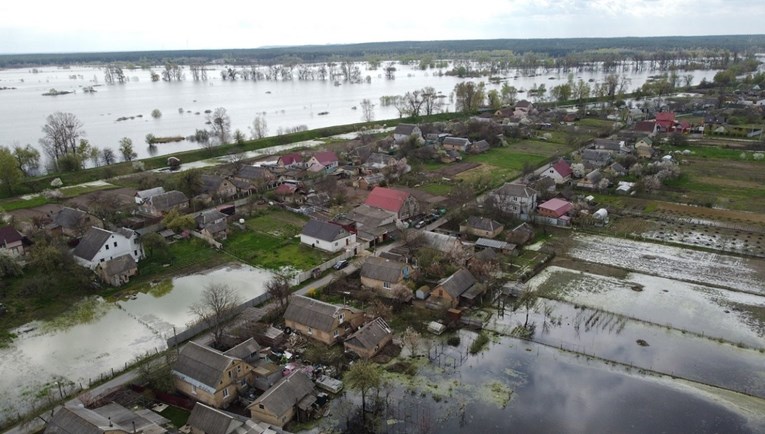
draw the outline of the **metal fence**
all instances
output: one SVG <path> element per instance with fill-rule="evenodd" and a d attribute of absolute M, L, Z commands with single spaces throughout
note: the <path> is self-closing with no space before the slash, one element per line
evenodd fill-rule
<path fill-rule="evenodd" d="M 309 270 L 306 270 L 296 274 L 290 284 L 294 286 L 313 278 L 315 274 L 319 274 L 333 267 L 338 261 L 351 258 L 355 256 L 357 251 L 365 250 L 369 248 L 369 242 L 365 241 L 361 241 L 351 249 L 347 250 L 335 257 Z"/>

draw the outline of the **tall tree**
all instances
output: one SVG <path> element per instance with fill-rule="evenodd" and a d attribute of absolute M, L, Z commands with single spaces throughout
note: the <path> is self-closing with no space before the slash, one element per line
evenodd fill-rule
<path fill-rule="evenodd" d="M 350 389 L 360 391 L 362 399 L 362 417 L 364 425 L 366 425 L 366 397 L 369 392 L 379 388 L 382 382 L 381 374 L 379 368 L 371 362 L 364 360 L 360 360 L 353 364 L 345 376 L 345 382 Z"/>
<path fill-rule="evenodd" d="M 108 147 L 101 150 L 101 157 L 104 164 L 106 165 L 110 165 L 115 163 L 116 161 L 116 156 L 114 150 Z"/>
<path fill-rule="evenodd" d="M 84 134 L 82 122 L 72 113 L 56 112 L 46 117 L 46 122 L 41 131 L 45 134 L 41 140 L 42 146 L 51 159 L 56 163 L 61 156 L 68 154 L 75 154 L 79 140 Z"/>
<path fill-rule="evenodd" d="M 268 133 L 268 128 L 267 124 L 266 119 L 260 116 L 256 116 L 253 121 L 250 130 L 251 138 L 254 140 L 260 139 L 266 137 Z"/>
<path fill-rule="evenodd" d="M 223 144 L 227 143 L 230 133 L 230 119 L 225 108 L 221 107 L 217 107 L 212 113 L 208 114 L 207 119 L 211 126 L 212 131 L 212 135 L 218 139 L 219 144 Z"/>
<path fill-rule="evenodd" d="M 512 86 L 504 82 L 500 90 L 501 97 L 503 105 L 507 106 L 511 106 L 516 103 L 518 90 L 513 86 Z"/>
<path fill-rule="evenodd" d="M 286 308 L 287 300 L 291 292 L 290 280 L 291 276 L 287 273 L 281 272 L 277 272 L 266 284 L 265 286 L 269 295 L 279 303 L 280 309 Z"/>
<path fill-rule="evenodd" d="M 210 328 L 213 340 L 213 347 L 220 348 L 225 330 L 225 323 L 232 318 L 235 312 L 235 308 L 240 304 L 240 300 L 235 290 L 225 284 L 208 284 L 205 288 L 202 294 L 202 299 L 198 302 L 190 306 L 189 311 Z"/>
<path fill-rule="evenodd" d="M 456 109 L 461 112 L 468 113 L 476 111 L 483 104 L 485 97 L 485 84 L 482 82 L 477 83 L 470 81 L 466 81 L 457 84 L 454 89 L 454 92 L 456 100 Z"/>
<path fill-rule="evenodd" d="M 131 139 L 127 137 L 123 137 L 119 142 L 119 149 L 121 154 L 124 161 L 131 161 L 137 157 L 137 153 L 133 149 L 133 143 Z"/>
<path fill-rule="evenodd" d="M 361 101 L 360 105 L 362 110 L 362 120 L 365 122 L 370 122 L 374 120 L 374 105 L 370 99 L 365 98 Z"/>
<path fill-rule="evenodd" d="M 2 182 L 4 188 L 10 196 L 12 195 L 15 188 L 24 175 L 22 171 L 18 166 L 18 162 L 11 151 L 5 147 L 0 147 L 0 182 Z"/>

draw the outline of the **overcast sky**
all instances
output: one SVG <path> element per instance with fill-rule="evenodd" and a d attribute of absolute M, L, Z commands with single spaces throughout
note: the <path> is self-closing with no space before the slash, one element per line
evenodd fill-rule
<path fill-rule="evenodd" d="M 409 40 L 524 38 L 752 34 L 765 33 L 765 0 L 490 0 L 468 1 L 434 0 L 387 0 L 371 2 L 342 0 L 228 1 L 129 0 L 116 2 L 84 0 L 0 0 L 0 53 L 163 50 L 182 49 L 252 48 L 265 46 L 346 43 Z"/>

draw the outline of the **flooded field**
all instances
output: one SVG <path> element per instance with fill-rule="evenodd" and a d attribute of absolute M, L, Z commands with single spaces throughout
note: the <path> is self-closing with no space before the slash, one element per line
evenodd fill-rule
<path fill-rule="evenodd" d="M 765 260 L 745 258 L 636 241 L 602 236 L 575 236 L 574 244 L 567 254 L 574 259 L 608 265 L 671 279 L 687 281 L 761 295 L 765 295 Z"/>
<path fill-rule="evenodd" d="M 475 337 L 473 332 L 461 331 L 461 345 L 453 348 L 443 344 L 431 350 L 432 361 L 422 358 L 412 363 L 416 368 L 416 375 L 386 373 L 388 384 L 382 393 L 388 397 L 387 410 L 377 417 L 377 432 L 386 433 L 428 432 L 432 433 L 499 432 L 547 433 L 552 432 L 581 433 L 608 432 L 631 433 L 664 432 L 708 433 L 717 432 L 761 432 L 765 427 L 765 401 L 711 388 L 696 388 L 684 382 L 663 377 L 640 374 L 637 369 L 610 366 L 599 361 L 533 343 L 506 337 L 495 337 L 486 350 L 474 356 L 467 355 L 467 348 Z M 321 422 L 322 427 L 351 432 L 347 427 L 349 401 L 354 404 L 358 398 L 353 392 L 346 392 L 346 397 L 335 400 L 331 416 Z"/>
<path fill-rule="evenodd" d="M 236 289 L 243 302 L 265 292 L 264 284 L 271 276 L 270 272 L 246 266 L 236 265 L 178 278 L 164 282 L 129 300 L 110 303 L 98 298 L 92 298 L 72 308 L 70 312 L 48 323 L 32 323 L 21 327 L 16 331 L 19 336 L 8 348 L 0 349 L 0 389 L 12 394 L 0 404 L 0 425 L 18 413 L 23 413 L 42 403 L 50 393 L 59 394 L 58 385 L 65 391 L 88 386 L 89 382 L 122 369 L 137 357 L 150 352 L 161 351 L 166 348 L 166 338 L 172 335 L 173 326 L 181 332 L 192 319 L 187 308 L 199 299 L 205 285 L 212 282 L 225 283 Z"/>
<path fill-rule="evenodd" d="M 563 300 L 578 305 L 614 313 L 646 322 L 736 344 L 740 343 L 753 348 L 765 348 L 765 325 L 762 314 L 765 309 L 765 296 L 737 292 L 637 273 L 628 273 L 624 279 L 609 277 L 552 266 L 547 268 L 529 281 L 529 285 L 543 296 Z"/>

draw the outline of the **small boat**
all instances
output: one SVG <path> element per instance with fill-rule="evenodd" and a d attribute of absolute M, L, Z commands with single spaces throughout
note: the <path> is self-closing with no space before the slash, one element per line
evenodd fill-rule
<path fill-rule="evenodd" d="M 323 111 L 318 113 L 319 116 L 327 115 L 330 113 L 327 111 Z"/>

